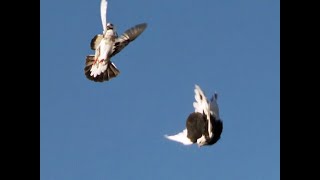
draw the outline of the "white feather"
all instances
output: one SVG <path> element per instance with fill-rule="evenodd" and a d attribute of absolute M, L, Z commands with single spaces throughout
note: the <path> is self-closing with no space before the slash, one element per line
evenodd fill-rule
<path fill-rule="evenodd" d="M 107 7 L 108 3 L 107 0 L 101 0 L 100 8 L 101 18 L 103 29 L 103 34 L 104 34 L 106 30 L 107 18 Z"/>
<path fill-rule="evenodd" d="M 208 111 L 209 107 L 209 105 L 207 99 L 205 95 L 201 89 L 198 85 L 195 85 L 195 91 L 194 89 L 195 95 L 195 100 L 197 100 L 193 103 L 194 109 L 195 107 L 195 112 L 203 113 L 203 111 L 206 115 L 210 115 L 207 113 L 211 111 Z"/>
<path fill-rule="evenodd" d="M 208 101 L 204 93 L 198 85 L 195 85 L 195 91 L 194 89 L 195 95 L 195 100 L 197 100 L 193 103 L 194 109 L 195 107 L 195 112 L 204 113 L 205 113 L 206 117 L 207 117 L 208 127 L 208 132 L 210 139 L 213 136 L 212 131 L 212 126 L 210 118 L 211 111 L 210 110 L 210 106 Z"/>
<path fill-rule="evenodd" d="M 190 145 L 194 143 L 187 137 L 187 129 L 184 129 L 183 131 L 175 135 L 170 136 L 166 135 L 165 136 L 167 139 L 179 142 L 185 145 Z"/>

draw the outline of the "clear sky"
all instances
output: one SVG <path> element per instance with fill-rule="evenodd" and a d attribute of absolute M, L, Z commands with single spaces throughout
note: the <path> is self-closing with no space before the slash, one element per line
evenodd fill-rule
<path fill-rule="evenodd" d="M 178 179 L 185 180 L 206 179 L 229 180 L 280 180 L 280 2 L 276 0 L 120 0 L 108 0 L 108 21 L 115 25 L 119 35 L 132 26 L 144 22 L 148 23 L 147 29 L 134 41 L 112 59 L 121 72 L 119 76 L 107 82 L 99 83 L 88 80 L 84 74 L 85 55 L 94 53 L 90 48 L 90 42 L 94 35 L 102 32 L 100 13 L 100 0 L 41 0 L 40 29 L 40 64 L 40 176 L 41 180 L 155 180 Z M 199 85 L 208 97 L 216 91 L 219 95 L 218 99 L 220 115 L 224 123 L 224 128 L 220 141 L 212 146 L 199 148 L 195 145 L 187 146 L 165 139 L 163 135 L 178 133 L 184 129 L 187 116 L 193 111 L 194 91 L 194 84 Z"/>

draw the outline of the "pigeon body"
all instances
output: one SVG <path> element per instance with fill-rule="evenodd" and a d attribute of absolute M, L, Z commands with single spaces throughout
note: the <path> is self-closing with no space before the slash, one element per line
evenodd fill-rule
<path fill-rule="evenodd" d="M 169 136 L 167 134 L 165 137 L 171 140 L 179 142 L 185 145 L 198 144 L 199 147 L 206 145 L 212 145 L 216 143 L 220 138 L 223 128 L 223 124 L 219 116 L 219 110 L 217 102 L 217 94 L 213 95 L 209 102 L 200 87 L 196 85 L 195 88 L 195 100 L 197 100 L 193 103 L 194 109 L 195 107 L 195 112 L 190 113 L 186 121 L 186 129 L 179 133 L 178 134 Z"/>

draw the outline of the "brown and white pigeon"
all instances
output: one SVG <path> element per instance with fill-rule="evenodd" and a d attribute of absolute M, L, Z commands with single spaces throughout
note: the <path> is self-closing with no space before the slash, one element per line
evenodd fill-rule
<path fill-rule="evenodd" d="M 112 23 L 107 23 L 106 17 L 107 13 L 107 4 L 108 4 L 106 0 L 101 0 L 101 17 L 103 29 L 103 34 L 99 34 L 95 36 L 91 41 L 91 49 L 95 51 L 95 55 L 88 55 L 86 58 L 86 64 L 84 69 L 86 77 L 90 80 L 97 82 L 101 82 L 110 80 L 110 79 L 115 77 L 121 72 L 117 68 L 113 62 L 111 62 L 111 58 L 118 53 L 131 42 L 134 40 L 146 29 L 147 25 L 146 23 L 142 23 L 128 29 L 119 37 L 116 32 Z"/>
<path fill-rule="evenodd" d="M 187 119 L 186 124 L 186 128 L 181 132 L 175 135 L 170 136 L 166 135 L 164 136 L 170 140 L 179 142 L 185 145 L 189 145 L 197 143 L 199 147 L 206 145 L 212 145 L 216 143 L 220 138 L 223 128 L 223 123 L 219 116 L 219 108 L 217 102 L 217 93 L 214 94 L 209 102 L 201 89 L 198 85 L 195 85 L 195 100 L 196 100 L 193 104 L 195 111 L 190 114 Z"/>

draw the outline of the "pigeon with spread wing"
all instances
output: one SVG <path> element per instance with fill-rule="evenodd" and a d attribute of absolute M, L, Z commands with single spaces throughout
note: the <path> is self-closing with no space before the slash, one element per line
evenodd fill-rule
<path fill-rule="evenodd" d="M 121 36 L 118 36 L 112 23 L 107 23 L 107 8 L 108 2 L 105 0 L 101 0 L 100 10 L 101 12 L 101 18 L 103 29 L 103 34 L 99 34 L 95 36 L 91 41 L 90 46 L 91 44 L 91 49 L 95 51 L 95 55 L 88 55 L 86 58 L 86 64 L 84 69 L 86 77 L 91 80 L 96 82 L 100 82 L 107 81 L 117 76 L 120 72 L 113 62 L 111 62 L 111 58 L 118 53 L 131 42 L 134 40 L 146 29 L 147 25 L 146 23 L 142 23 L 130 28 L 124 32 Z"/>
<path fill-rule="evenodd" d="M 195 85 L 195 100 L 196 100 L 193 104 L 195 111 L 190 114 L 187 119 L 186 124 L 186 129 L 179 133 L 175 135 L 170 136 L 166 135 L 164 136 L 170 140 L 179 142 L 185 145 L 189 145 L 197 143 L 199 147 L 206 145 L 212 145 L 216 143 L 220 138 L 223 128 L 223 123 L 219 116 L 219 110 L 217 102 L 217 93 L 214 94 L 209 102 L 201 89 L 198 85 Z"/>

